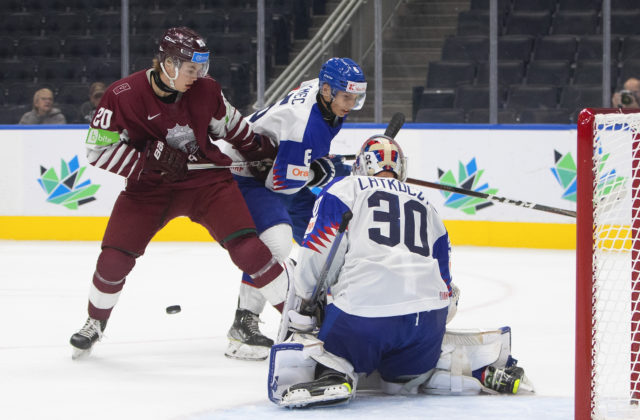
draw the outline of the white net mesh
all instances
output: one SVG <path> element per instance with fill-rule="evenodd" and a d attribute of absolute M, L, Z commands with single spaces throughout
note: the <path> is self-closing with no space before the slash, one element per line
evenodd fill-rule
<path fill-rule="evenodd" d="M 640 385 L 640 309 L 638 305 L 640 288 L 640 212 L 640 114 L 600 114 L 595 117 L 593 160 L 594 183 L 593 188 L 594 212 L 593 287 L 592 294 L 593 328 L 592 335 L 593 349 L 592 408 L 595 419 L 639 419 Z"/>

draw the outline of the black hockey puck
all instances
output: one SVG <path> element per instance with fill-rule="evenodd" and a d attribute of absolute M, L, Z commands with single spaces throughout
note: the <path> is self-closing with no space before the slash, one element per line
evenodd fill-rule
<path fill-rule="evenodd" d="M 181 308 L 180 305 L 174 305 L 166 307 L 166 313 L 169 314 L 175 314 L 181 312 Z"/>

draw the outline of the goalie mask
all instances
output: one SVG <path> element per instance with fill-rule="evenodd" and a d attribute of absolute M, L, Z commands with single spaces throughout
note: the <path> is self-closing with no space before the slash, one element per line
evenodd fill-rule
<path fill-rule="evenodd" d="M 406 159 L 402 150 L 398 144 L 392 138 L 382 135 L 377 135 L 371 137 L 365 141 L 356 159 L 352 172 L 354 175 L 373 176 L 383 171 L 391 171 L 399 181 L 405 181 L 407 176 L 406 172 L 407 168 Z"/>
<path fill-rule="evenodd" d="M 365 101 L 367 84 L 362 70 L 358 64 L 349 58 L 332 58 L 324 63 L 319 73 L 319 85 L 321 90 L 324 83 L 328 84 L 331 88 L 331 97 L 335 97 L 338 90 L 357 95 L 353 110 L 358 110 L 362 108 Z"/>
<path fill-rule="evenodd" d="M 206 76 L 209 66 L 209 51 L 204 40 L 199 34 L 187 27 L 175 27 L 167 30 L 163 36 L 159 46 L 158 58 L 162 71 L 169 80 L 172 88 L 175 88 L 174 83 L 177 78 L 183 63 L 188 62 L 194 63 L 199 65 L 197 70 L 195 76 L 200 77 Z M 171 60 L 175 69 L 175 73 L 172 78 L 166 71 L 164 63 L 167 59 Z M 194 71 L 185 68 L 183 71 Z"/>

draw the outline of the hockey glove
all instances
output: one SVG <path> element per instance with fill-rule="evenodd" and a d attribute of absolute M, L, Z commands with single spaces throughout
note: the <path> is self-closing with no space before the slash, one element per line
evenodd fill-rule
<path fill-rule="evenodd" d="M 310 163 L 310 169 L 309 180 L 306 186 L 310 188 L 317 187 L 322 188 L 334 178 L 336 173 L 334 164 L 329 157 L 322 157 Z"/>
<path fill-rule="evenodd" d="M 247 161 L 255 163 L 249 167 L 251 174 L 258 180 L 264 182 L 272 166 L 277 153 L 277 148 L 268 136 L 258 134 L 254 134 L 254 141 L 245 146 L 238 148 L 238 150 Z"/>
<path fill-rule="evenodd" d="M 158 171 L 166 182 L 175 182 L 185 178 L 188 170 L 187 164 L 188 154 L 172 147 L 159 140 L 157 140 L 148 145 L 144 153 L 145 162 L 144 163 L 143 172 L 148 171 Z"/>
<path fill-rule="evenodd" d="M 239 147 L 237 149 L 244 158 L 248 161 L 256 161 L 271 160 L 275 159 L 277 152 L 277 148 L 268 136 L 258 134 L 254 134 L 254 139 L 249 143 Z"/>
<path fill-rule="evenodd" d="M 308 333 L 313 331 L 317 324 L 315 316 L 311 316 L 303 315 L 298 312 L 294 310 L 289 310 L 287 314 L 289 318 L 289 330 L 295 332 Z"/>
<path fill-rule="evenodd" d="M 352 172 L 352 165 L 346 164 L 344 163 L 345 159 L 343 155 L 330 155 L 328 156 L 334 164 L 335 172 L 335 177 L 349 176 Z"/>

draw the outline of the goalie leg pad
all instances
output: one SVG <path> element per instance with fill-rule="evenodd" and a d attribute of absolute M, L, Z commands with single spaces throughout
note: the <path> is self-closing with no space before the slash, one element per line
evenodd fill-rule
<path fill-rule="evenodd" d="M 357 378 L 353 371 L 353 367 L 347 360 L 331 354 L 324 350 L 322 341 L 310 334 L 299 334 L 295 333 L 286 342 L 274 345 L 271 350 L 269 368 L 269 385 L 268 394 L 271 401 L 282 406 L 304 406 L 318 402 L 335 400 L 338 394 L 342 398 L 346 397 L 351 398 L 357 385 Z M 349 395 L 345 395 L 341 392 L 328 394 L 324 397 L 320 396 L 309 397 L 309 401 L 302 399 L 297 395 L 294 401 L 283 401 L 283 396 L 292 385 L 314 381 L 315 370 L 318 363 L 344 374 L 351 380 L 352 387 L 349 391 Z"/>
<path fill-rule="evenodd" d="M 504 368 L 510 360 L 511 344 L 511 331 L 509 327 L 503 327 L 496 330 L 448 330 L 444 336 L 441 355 L 436 370 L 428 382 L 421 387 L 421 392 L 442 395 L 448 394 L 455 395 L 463 395 L 476 394 L 482 391 L 492 393 L 496 392 L 485 387 L 476 379 L 472 377 L 472 372 L 489 365 Z"/>

